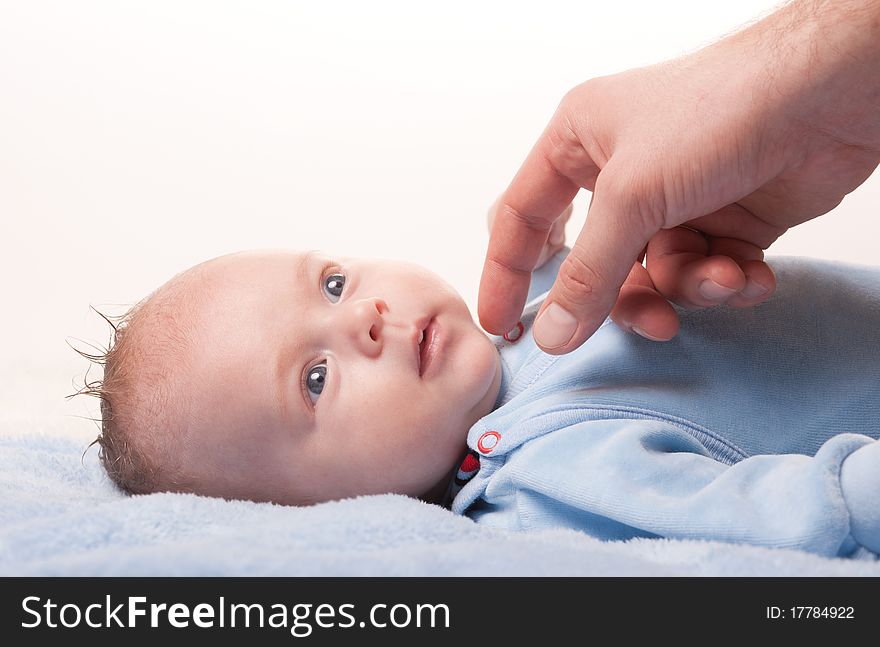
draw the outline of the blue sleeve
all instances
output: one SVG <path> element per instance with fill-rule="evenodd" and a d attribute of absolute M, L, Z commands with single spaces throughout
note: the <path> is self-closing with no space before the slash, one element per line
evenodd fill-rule
<path fill-rule="evenodd" d="M 672 538 L 708 539 L 802 549 L 828 556 L 849 555 L 860 545 L 880 553 L 880 443 L 865 435 L 845 433 L 830 438 L 814 456 L 788 454 L 752 456 L 729 466 L 714 459 L 696 437 L 676 423 L 657 419 L 616 419 L 584 421 L 536 438 L 513 453 L 495 475 L 490 498 L 515 499 L 521 527 L 559 525 L 587 530 L 611 522 L 620 527 L 640 530 L 628 536 L 651 534 Z"/>
<path fill-rule="evenodd" d="M 526 302 L 527 303 L 546 292 L 549 291 L 555 281 L 557 274 L 562 263 L 570 251 L 570 248 L 566 246 L 552 257 L 543 265 L 532 272 L 528 295 Z"/>

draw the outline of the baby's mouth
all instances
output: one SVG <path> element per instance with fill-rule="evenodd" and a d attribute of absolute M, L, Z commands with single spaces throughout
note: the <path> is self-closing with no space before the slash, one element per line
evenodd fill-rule
<path fill-rule="evenodd" d="M 418 346 L 419 352 L 419 375 L 423 376 L 430 366 L 437 350 L 438 329 L 436 324 L 436 320 L 432 318 L 420 333 Z"/>
<path fill-rule="evenodd" d="M 418 371 L 420 377 L 423 372 L 425 350 L 424 346 L 425 334 L 425 329 L 420 331 L 419 336 L 417 347 L 417 353 Z"/>

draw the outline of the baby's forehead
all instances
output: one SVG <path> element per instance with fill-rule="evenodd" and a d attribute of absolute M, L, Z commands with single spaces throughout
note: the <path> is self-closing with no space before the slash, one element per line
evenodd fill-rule
<path fill-rule="evenodd" d="M 305 265 L 317 255 L 315 250 L 275 249 L 262 249 L 237 252 L 217 257 L 194 266 L 172 278 L 150 298 L 152 308 L 163 313 L 158 319 L 184 321 L 194 334 L 207 329 L 223 329 L 256 320 L 261 316 L 268 314 L 267 310 L 278 306 L 280 299 L 288 300 L 298 298 L 305 275 Z"/>
<path fill-rule="evenodd" d="M 190 268 L 189 272 L 202 278 L 223 274 L 227 272 L 244 269 L 257 271 L 271 266 L 298 264 L 315 255 L 321 253 L 315 250 L 279 249 L 253 249 L 240 251 L 216 257 Z"/>
<path fill-rule="evenodd" d="M 295 279 L 297 270 L 314 252 L 294 250 L 248 250 L 228 254 L 205 261 L 182 272 L 169 281 L 156 294 L 160 297 L 162 292 L 167 292 L 171 298 L 182 299 L 193 298 L 236 288 L 246 284 L 275 278 L 279 272 L 288 275 Z"/>

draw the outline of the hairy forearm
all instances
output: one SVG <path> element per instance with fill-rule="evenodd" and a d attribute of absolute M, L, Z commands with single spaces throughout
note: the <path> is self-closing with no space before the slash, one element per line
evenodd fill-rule
<path fill-rule="evenodd" d="M 880 151 L 880 0 L 795 0 L 736 36 L 746 50 L 764 52 L 762 72 L 769 92 L 775 94 L 773 99 L 789 116 L 853 145 Z"/>

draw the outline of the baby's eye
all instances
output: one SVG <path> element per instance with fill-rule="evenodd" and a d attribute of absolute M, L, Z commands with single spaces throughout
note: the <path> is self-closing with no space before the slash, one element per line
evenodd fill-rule
<path fill-rule="evenodd" d="M 314 366 L 308 370 L 305 381 L 306 389 L 312 402 L 316 402 L 324 387 L 326 379 L 327 368 L 326 361 Z"/>
<path fill-rule="evenodd" d="M 345 282 L 345 276 L 342 274 L 336 273 L 327 276 L 324 280 L 324 288 L 330 299 L 334 303 L 338 301 L 342 293 Z"/>

